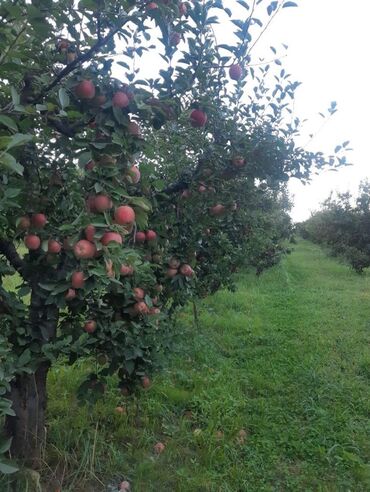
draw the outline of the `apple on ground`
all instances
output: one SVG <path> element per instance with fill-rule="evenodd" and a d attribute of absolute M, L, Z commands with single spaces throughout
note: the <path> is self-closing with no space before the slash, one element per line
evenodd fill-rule
<path fill-rule="evenodd" d="M 155 444 L 154 449 L 155 453 L 158 454 L 162 454 L 165 449 L 165 445 L 161 442 L 159 442 Z"/>

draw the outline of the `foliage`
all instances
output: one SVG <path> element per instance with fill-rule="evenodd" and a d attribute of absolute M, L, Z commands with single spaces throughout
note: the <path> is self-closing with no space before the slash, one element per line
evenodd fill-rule
<path fill-rule="evenodd" d="M 294 143 L 300 131 L 300 120 L 292 117 L 290 105 L 298 84 L 282 69 L 278 51 L 273 46 L 274 62 L 252 66 L 252 48 L 280 9 L 297 5 L 293 2 L 239 3 L 246 14 L 240 21 L 218 0 L 179 4 L 175 1 L 154 2 L 102 0 L 21 1 L 3 1 L 0 7 L 1 32 L 0 45 L 0 208 L 2 275 L 18 272 L 22 280 L 15 293 L 1 289 L 1 305 L 6 314 L 0 319 L 5 351 L 11 350 L 11 375 L 47 369 L 62 355 L 71 364 L 81 357 L 93 355 L 100 364 L 80 387 L 80 393 L 102 395 L 105 378 L 117 373 L 120 387 L 131 392 L 135 382 L 150 372 L 154 355 L 166 348 L 168 315 L 192 298 L 212 293 L 222 286 L 231 286 L 231 273 L 243 263 L 256 265 L 258 272 L 275 262 L 281 250 L 281 240 L 289 234 L 289 226 L 283 197 L 285 182 L 291 177 L 308 181 L 312 167 L 339 166 L 345 163 L 339 151 L 332 156 L 309 152 Z M 216 34 L 219 21 L 235 30 L 232 44 L 218 44 Z M 115 215 L 119 206 L 132 207 L 136 220 L 120 221 Z M 140 76 L 147 63 L 153 64 L 152 79 Z M 133 275 L 121 275 L 123 265 L 134 268 Z M 181 267 L 167 269 L 171 258 Z M 23 255 L 19 253 L 24 241 L 29 251 Z"/>
<path fill-rule="evenodd" d="M 362 273 L 364 269 L 370 266 L 370 184 L 366 181 L 360 184 L 358 197 L 355 197 L 348 192 L 330 196 L 322 205 L 322 209 L 315 213 L 304 223 L 300 225 L 302 235 L 313 241 L 328 247 L 332 254 L 340 256 L 346 260 L 356 272 Z"/>

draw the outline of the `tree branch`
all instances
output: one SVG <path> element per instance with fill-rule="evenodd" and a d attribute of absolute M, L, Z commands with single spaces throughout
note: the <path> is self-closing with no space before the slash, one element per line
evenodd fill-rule
<path fill-rule="evenodd" d="M 5 239 L 0 239 L 0 252 L 8 261 L 11 266 L 18 272 L 22 274 L 24 267 L 24 262 L 19 255 L 14 245 L 11 241 L 3 240 Z"/>

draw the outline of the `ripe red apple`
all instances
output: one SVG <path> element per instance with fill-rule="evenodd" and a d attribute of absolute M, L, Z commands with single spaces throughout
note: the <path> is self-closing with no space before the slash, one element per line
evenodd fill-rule
<path fill-rule="evenodd" d="M 177 275 L 178 271 L 177 269 L 169 268 L 168 268 L 166 272 L 166 277 L 171 278 L 175 277 Z"/>
<path fill-rule="evenodd" d="M 226 208 L 225 206 L 221 204 L 218 204 L 210 208 L 210 214 L 214 216 L 219 216 L 223 214 L 225 212 Z"/>
<path fill-rule="evenodd" d="M 135 234 L 135 242 L 137 243 L 141 243 L 145 242 L 146 238 L 146 236 L 144 232 L 143 232 L 140 231 Z"/>
<path fill-rule="evenodd" d="M 151 383 L 151 382 L 148 376 L 143 376 L 141 380 L 141 384 L 144 389 L 146 389 L 150 387 Z"/>
<path fill-rule="evenodd" d="M 237 168 L 240 168 L 244 166 L 245 164 L 245 159 L 241 156 L 238 155 L 238 156 L 233 157 L 232 162 L 233 166 Z"/>
<path fill-rule="evenodd" d="M 137 137 L 141 136 L 139 135 L 141 134 L 139 124 L 134 121 L 130 121 L 128 125 L 128 131 L 129 135 Z"/>
<path fill-rule="evenodd" d="M 175 257 L 171 257 L 168 263 L 168 264 L 171 269 L 178 269 L 181 263 L 180 260 Z"/>
<path fill-rule="evenodd" d="M 133 307 L 133 310 L 136 315 L 144 314 L 148 314 L 149 310 L 149 309 L 145 302 L 144 301 L 140 301 L 136 303 L 135 303 Z"/>
<path fill-rule="evenodd" d="M 95 166 L 96 165 L 94 161 L 92 160 L 90 160 L 85 166 L 85 170 L 89 171 L 93 169 Z"/>
<path fill-rule="evenodd" d="M 135 221 L 135 212 L 133 208 L 129 206 L 126 205 L 118 207 L 115 211 L 114 215 L 115 221 L 116 223 L 122 225 L 129 224 Z"/>
<path fill-rule="evenodd" d="M 131 166 L 126 177 L 127 181 L 132 184 L 136 184 L 140 181 L 141 175 L 139 170 L 137 166 L 133 165 L 134 166 Z"/>
<path fill-rule="evenodd" d="M 88 320 L 84 325 L 84 329 L 87 333 L 91 333 L 95 332 L 95 331 L 97 327 L 96 321 L 92 320 Z"/>
<path fill-rule="evenodd" d="M 75 88 L 75 92 L 77 96 L 81 99 L 93 99 L 95 95 L 95 87 L 92 81 L 90 80 L 82 80 Z"/>
<path fill-rule="evenodd" d="M 158 9 L 158 5 L 154 2 L 151 2 L 146 5 L 146 10 L 153 10 Z"/>
<path fill-rule="evenodd" d="M 122 264 L 120 268 L 120 272 L 122 276 L 132 276 L 134 272 L 134 267 L 130 265 L 126 265 Z"/>
<path fill-rule="evenodd" d="M 183 264 L 180 268 L 180 273 L 184 276 L 188 277 L 192 277 L 194 275 L 194 271 L 191 266 L 187 264 Z"/>
<path fill-rule="evenodd" d="M 157 236 L 156 232 L 152 230 L 148 230 L 147 232 L 146 230 L 145 236 L 147 241 L 152 241 L 156 240 Z"/>
<path fill-rule="evenodd" d="M 140 301 L 144 299 L 145 297 L 145 291 L 141 288 L 137 287 L 133 289 L 133 293 L 135 300 Z"/>
<path fill-rule="evenodd" d="M 242 67 L 238 64 L 233 64 L 229 69 L 229 75 L 232 80 L 239 80 L 242 76 L 243 72 Z"/>
<path fill-rule="evenodd" d="M 196 109 L 195 109 L 191 112 L 190 117 L 190 122 L 193 127 L 196 128 L 204 127 L 206 125 L 207 119 L 207 115 L 203 111 Z"/>
<path fill-rule="evenodd" d="M 181 34 L 175 31 L 172 31 L 169 38 L 170 42 L 170 45 L 175 46 L 177 46 L 181 41 Z"/>
<path fill-rule="evenodd" d="M 159 442 L 155 444 L 154 449 L 154 450 L 156 454 L 161 454 L 165 449 L 165 445 L 161 442 Z"/>
<path fill-rule="evenodd" d="M 93 242 L 96 232 L 96 227 L 91 224 L 89 224 L 84 230 L 84 232 L 85 236 L 88 241 Z"/>
<path fill-rule="evenodd" d="M 111 242 L 116 242 L 120 244 L 124 243 L 123 242 L 123 239 L 121 235 L 119 233 L 110 231 L 108 231 L 104 233 L 100 241 L 105 246 L 106 246 Z"/>
<path fill-rule="evenodd" d="M 74 246 L 73 248 L 74 254 L 77 259 L 89 259 L 94 257 L 96 253 L 96 248 L 94 244 L 87 240 L 79 240 Z"/>
<path fill-rule="evenodd" d="M 18 225 L 17 227 L 22 230 L 26 230 L 30 228 L 31 224 L 30 218 L 26 216 L 22 216 L 18 221 Z"/>
<path fill-rule="evenodd" d="M 103 212 L 110 209 L 113 205 L 111 200 L 109 196 L 102 194 L 95 196 L 94 203 L 95 209 L 99 212 Z"/>
<path fill-rule="evenodd" d="M 40 245 L 41 245 L 41 241 L 39 237 L 37 235 L 29 234 L 30 235 L 26 235 L 24 239 L 25 246 L 30 250 L 35 250 L 39 249 Z"/>
<path fill-rule="evenodd" d="M 69 288 L 65 295 L 65 299 L 68 301 L 74 299 L 76 297 L 76 293 L 75 289 Z"/>
<path fill-rule="evenodd" d="M 57 241 L 53 239 L 49 239 L 48 244 L 48 253 L 52 253 L 56 254 L 60 252 L 61 250 L 61 244 Z"/>
<path fill-rule="evenodd" d="M 125 93 L 121 91 L 117 91 L 113 96 L 112 100 L 112 104 L 114 107 L 123 108 L 127 107 L 129 104 L 129 100 L 126 94 L 127 93 Z"/>
<path fill-rule="evenodd" d="M 71 284 L 74 289 L 76 289 L 83 288 L 85 283 L 85 277 L 83 272 L 79 271 L 76 271 L 72 273 L 71 280 Z"/>
<path fill-rule="evenodd" d="M 46 216 L 42 213 L 36 213 L 38 214 L 33 214 L 31 218 L 31 223 L 34 228 L 38 228 L 39 229 L 43 228 L 46 224 L 47 220 Z"/>
<path fill-rule="evenodd" d="M 187 11 L 187 7 L 185 3 L 181 2 L 179 5 L 179 9 L 180 15 L 186 15 Z"/>
<path fill-rule="evenodd" d="M 125 480 L 126 481 L 121 482 L 119 486 L 119 491 L 122 492 L 129 492 L 130 490 L 130 484 L 129 482 Z"/>

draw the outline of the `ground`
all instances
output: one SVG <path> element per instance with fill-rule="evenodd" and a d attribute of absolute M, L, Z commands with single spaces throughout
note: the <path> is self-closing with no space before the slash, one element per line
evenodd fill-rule
<path fill-rule="evenodd" d="M 191 309 L 182 315 L 176 326 L 177 348 L 162 371 L 154 375 L 152 386 L 127 399 L 117 394 L 112 383 L 103 399 L 92 408 L 78 405 L 73 392 L 88 368 L 86 361 L 71 369 L 60 364 L 52 371 L 49 381 L 48 447 L 45 452 L 45 473 L 52 477 L 55 470 L 59 478 L 63 478 L 62 492 L 118 490 L 112 487 L 121 480 L 129 480 L 133 491 L 189 492 L 336 491 L 368 491 L 370 485 L 370 275 L 358 275 L 336 260 L 328 258 L 320 248 L 301 240 L 281 263 L 258 278 L 251 273 L 238 274 L 238 292 L 220 292 L 199 305 L 199 326 L 194 325 Z M 154 454 L 153 445 L 163 441 L 166 449 L 159 455 Z M 119 414 L 114 411 L 117 405 L 123 406 L 127 413 Z"/>

